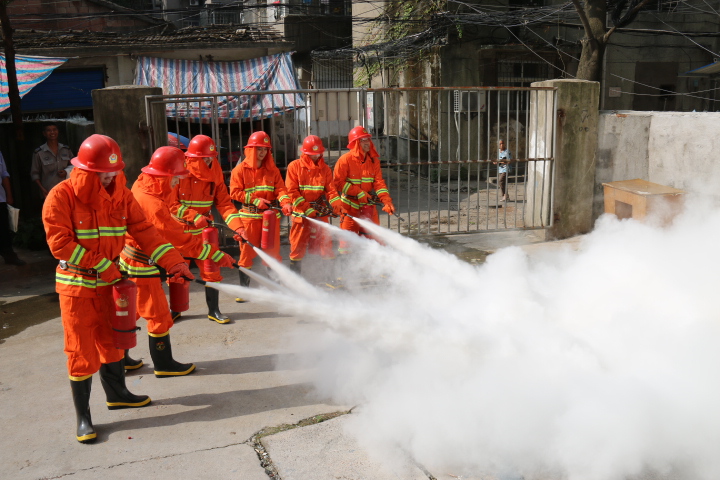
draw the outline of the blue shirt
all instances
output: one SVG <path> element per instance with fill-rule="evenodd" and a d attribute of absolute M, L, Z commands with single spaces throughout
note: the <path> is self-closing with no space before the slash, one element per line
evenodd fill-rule
<path fill-rule="evenodd" d="M 10 176 L 7 170 L 2 153 L 0 153 L 0 203 L 6 203 L 7 197 L 5 190 L 1 183 L 2 179 L 7 178 Z"/>
<path fill-rule="evenodd" d="M 502 162 L 503 159 L 510 160 L 512 159 L 512 155 L 510 151 L 508 149 L 504 150 L 499 150 L 498 160 Z M 507 173 L 509 168 L 509 164 L 507 163 L 502 164 L 501 162 L 498 167 L 498 173 Z"/>

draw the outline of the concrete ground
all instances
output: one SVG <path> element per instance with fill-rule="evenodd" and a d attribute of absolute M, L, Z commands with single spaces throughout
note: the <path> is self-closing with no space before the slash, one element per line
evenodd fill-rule
<path fill-rule="evenodd" d="M 439 472 L 405 459 L 393 465 L 379 464 L 344 433 L 343 424 L 357 406 L 335 404 L 317 396 L 309 384 L 310 372 L 291 365 L 302 365 L 302 357 L 313 353 L 288 349 L 287 335 L 298 330 L 309 332 L 322 327 L 279 314 L 273 306 L 256 303 L 239 304 L 221 293 L 221 309 L 235 321 L 223 326 L 207 319 L 202 285 L 191 284 L 191 308 L 170 332 L 176 360 L 196 363 L 198 371 L 187 377 L 156 379 L 152 373 L 145 326 L 139 321 L 138 345 L 131 353 L 147 362 L 145 366 L 127 375 L 128 388 L 136 394 L 149 394 L 154 402 L 148 408 L 107 411 L 98 374 L 94 378 L 90 409 L 98 437 L 96 444 L 82 445 L 75 440 L 75 418 L 63 352 L 63 334 L 53 277 L 54 261 L 47 252 L 17 252 L 29 265 L 22 267 L 0 265 L 0 420 L 4 434 L 0 436 L 0 478 L 25 479 L 73 478 L 216 478 L 306 480 L 355 479 L 452 479 L 452 472 Z M 435 248 L 444 248 L 469 261 L 480 262 L 493 250 L 510 244 L 533 245 L 544 241 L 538 232 L 505 232 L 497 234 L 460 235 L 427 240 Z M 230 270 L 228 281 L 237 285 L 237 277 Z"/>

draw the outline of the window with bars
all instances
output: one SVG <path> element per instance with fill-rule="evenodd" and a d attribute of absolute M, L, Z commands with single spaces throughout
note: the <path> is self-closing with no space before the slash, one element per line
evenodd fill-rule
<path fill-rule="evenodd" d="M 532 82 L 542 81 L 554 78 L 554 68 L 550 63 L 540 60 L 508 59 L 498 61 L 497 81 L 498 86 L 517 87 L 529 87 Z"/>
<path fill-rule="evenodd" d="M 352 57 L 338 58 L 318 58 L 313 58 L 312 77 L 312 83 L 314 88 L 319 89 L 342 88 L 353 88 L 353 66 Z"/>

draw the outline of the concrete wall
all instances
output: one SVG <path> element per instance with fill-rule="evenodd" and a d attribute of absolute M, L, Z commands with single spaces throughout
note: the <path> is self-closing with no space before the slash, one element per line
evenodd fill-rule
<path fill-rule="evenodd" d="M 145 96 L 162 94 L 162 88 L 125 85 L 126 86 L 111 87 L 92 91 L 93 106 L 96 133 L 111 136 L 120 146 L 124 161 L 126 165 L 125 170 L 129 186 L 133 183 L 139 174 L 141 168 L 147 164 L 152 154 L 149 135 L 153 135 L 155 145 L 164 145 L 167 141 L 167 125 L 165 120 L 164 113 L 161 109 L 155 109 L 155 116 L 151 124 L 157 126 L 153 131 L 149 131 L 146 119 Z"/>
<path fill-rule="evenodd" d="M 717 195 L 717 185 L 720 178 L 720 165 L 717 161 L 716 152 L 720 150 L 720 113 L 646 112 L 625 111 L 621 112 L 603 112 L 599 115 L 597 158 L 593 215 L 596 217 L 603 213 L 603 196 L 602 183 L 638 178 L 691 192 Z"/>
<path fill-rule="evenodd" d="M 557 87 L 556 113 L 555 169 L 552 181 L 554 185 L 554 195 L 552 199 L 552 207 L 553 223 L 547 231 L 549 238 L 562 239 L 589 232 L 592 228 L 593 195 L 598 117 L 599 83 L 580 80 L 552 80 L 533 83 L 534 87 Z M 542 192 L 549 192 L 548 185 L 551 180 L 546 176 L 542 176 L 542 184 L 528 185 L 529 198 L 537 198 L 537 188 Z M 535 173 L 529 173 L 528 178 L 536 178 Z M 533 202 L 529 201 L 527 208 L 531 208 Z M 531 118 L 535 117 L 531 111 Z M 543 150 L 547 150 L 546 144 Z"/>

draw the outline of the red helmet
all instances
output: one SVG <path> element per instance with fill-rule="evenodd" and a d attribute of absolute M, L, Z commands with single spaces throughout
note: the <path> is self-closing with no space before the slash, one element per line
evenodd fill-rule
<path fill-rule="evenodd" d="M 190 174 L 185 167 L 185 154 L 179 148 L 170 146 L 164 146 L 157 149 L 152 156 L 149 164 L 141 169 L 142 172 L 153 175 L 160 176 L 184 176 Z"/>
<path fill-rule="evenodd" d="M 309 135 L 304 139 L 302 147 L 302 153 L 308 155 L 321 155 L 325 150 L 321 138 L 315 135 Z"/>
<path fill-rule="evenodd" d="M 355 141 L 364 138 L 371 138 L 372 135 L 368 132 L 366 128 L 362 126 L 359 126 L 352 128 L 348 135 L 348 147 L 346 148 L 351 148 Z"/>
<path fill-rule="evenodd" d="M 271 141 L 269 136 L 266 132 L 258 131 L 251 134 L 245 147 L 262 147 L 271 148 Z"/>
<path fill-rule="evenodd" d="M 99 172 L 116 172 L 122 170 L 125 165 L 122 159 L 120 148 L 116 141 L 106 135 L 94 134 L 84 140 L 79 149 L 77 157 L 71 160 L 72 165 L 86 171 Z"/>
<path fill-rule="evenodd" d="M 191 140 L 185 153 L 186 157 L 198 158 L 213 157 L 217 157 L 218 153 L 216 145 L 211 137 L 204 135 L 196 135 Z"/>

